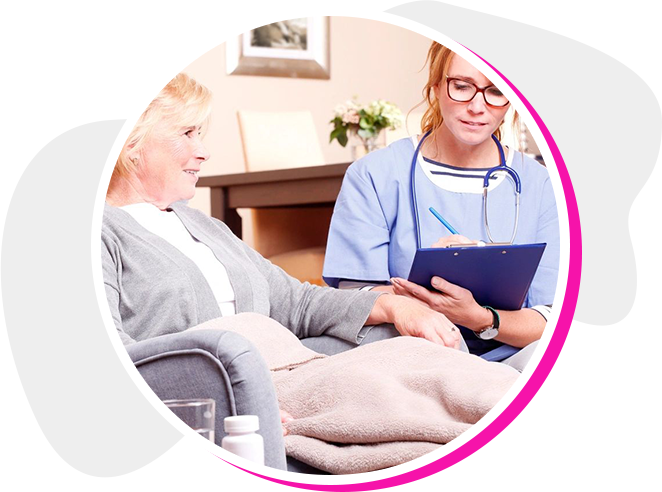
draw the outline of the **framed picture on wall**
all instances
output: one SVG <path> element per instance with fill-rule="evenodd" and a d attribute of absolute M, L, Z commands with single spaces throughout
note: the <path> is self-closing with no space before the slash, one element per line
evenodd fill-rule
<path fill-rule="evenodd" d="M 266 25 L 252 30 L 228 42 L 226 48 L 226 65 L 228 74 L 324 79 L 330 79 L 329 26 L 329 17 L 308 17 L 287 20 Z"/>

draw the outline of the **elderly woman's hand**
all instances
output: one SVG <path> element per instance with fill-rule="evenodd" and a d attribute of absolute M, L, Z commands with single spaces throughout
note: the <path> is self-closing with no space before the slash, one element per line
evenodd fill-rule
<path fill-rule="evenodd" d="M 411 336 L 423 338 L 438 344 L 457 349 L 460 347 L 461 336 L 458 329 L 442 314 L 434 311 L 422 303 L 408 297 L 385 294 L 378 298 L 368 319 L 366 325 L 382 323 L 393 323 L 398 332 L 404 336 Z"/>
<path fill-rule="evenodd" d="M 443 314 L 452 322 L 476 331 L 490 325 L 492 320 L 491 314 L 477 303 L 470 291 L 447 281 L 439 277 L 433 277 L 432 285 L 439 292 L 433 292 L 419 285 L 401 278 L 391 278 L 395 294 L 418 300 L 433 310 Z"/>
<path fill-rule="evenodd" d="M 284 410 L 280 409 L 280 416 L 282 427 L 283 436 L 285 436 L 289 433 L 285 425 L 286 424 L 294 419 L 290 413 Z"/>

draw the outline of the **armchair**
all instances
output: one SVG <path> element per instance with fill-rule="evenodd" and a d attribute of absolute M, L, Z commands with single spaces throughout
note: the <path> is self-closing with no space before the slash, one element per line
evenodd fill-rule
<path fill-rule="evenodd" d="M 277 399 L 270 374 L 264 361 L 251 343 L 236 333 L 219 330 L 198 330 L 172 334 L 141 341 L 125 347 L 141 375 L 160 399 L 213 398 L 216 402 L 216 444 L 220 446 L 223 435 L 223 421 L 226 416 L 246 414 L 258 415 L 260 422 L 260 431 L 265 443 L 265 465 L 285 471 L 286 467 L 285 451 Z"/>

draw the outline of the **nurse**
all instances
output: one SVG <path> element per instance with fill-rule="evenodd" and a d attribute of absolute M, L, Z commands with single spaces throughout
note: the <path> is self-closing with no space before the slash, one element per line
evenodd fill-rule
<path fill-rule="evenodd" d="M 433 292 L 406 280 L 417 248 L 412 206 L 411 169 L 414 152 L 420 140 L 419 136 L 397 141 L 358 160 L 348 168 L 332 217 L 324 268 L 324 280 L 333 287 L 371 289 L 415 298 L 442 313 L 459 326 L 471 353 L 485 355 L 506 344 L 516 348 L 527 347 L 506 361 L 521 371 L 542 334 L 555 293 L 559 258 L 559 235 L 557 209 L 550 180 L 545 166 L 519 152 L 504 146 L 506 164 L 519 174 L 522 184 L 519 224 L 514 243 L 548 243 L 522 309 L 515 311 L 494 310 L 477 304 L 470 292 L 441 278 L 433 277 Z M 487 170 L 500 164 L 499 149 L 492 137 L 501 138 L 504 118 L 511 104 L 485 75 L 447 48 L 434 41 L 428 53 L 429 78 L 423 92 L 428 106 L 422 121 L 423 134 L 431 132 L 422 144 L 416 163 L 415 175 L 422 247 L 444 247 L 449 244 L 488 239 L 484 224 L 482 196 L 483 179 Z M 510 241 L 515 219 L 515 191 L 511 180 L 502 172 L 491 177 L 489 189 L 489 228 L 495 241 Z M 451 235 L 428 210 L 432 206 L 462 235 Z"/>

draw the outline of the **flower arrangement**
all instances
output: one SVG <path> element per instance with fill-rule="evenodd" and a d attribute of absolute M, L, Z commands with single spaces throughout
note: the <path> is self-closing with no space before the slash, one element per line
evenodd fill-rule
<path fill-rule="evenodd" d="M 404 119 L 403 115 L 399 108 L 392 103 L 382 100 L 376 100 L 365 106 L 352 99 L 336 107 L 334 111 L 334 117 L 330 122 L 333 126 L 329 141 L 337 140 L 340 145 L 346 147 L 350 135 L 356 135 L 361 139 L 366 151 L 374 150 L 376 139 L 382 130 L 386 128 L 394 130 L 402 126 Z"/>

